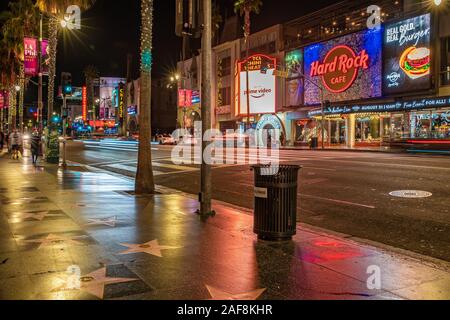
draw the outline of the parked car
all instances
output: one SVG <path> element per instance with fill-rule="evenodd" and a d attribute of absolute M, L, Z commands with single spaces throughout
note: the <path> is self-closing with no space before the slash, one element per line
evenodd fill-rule
<path fill-rule="evenodd" d="M 158 134 L 156 137 L 155 141 L 161 145 L 174 145 L 176 144 L 175 140 L 171 135 L 167 134 Z"/>

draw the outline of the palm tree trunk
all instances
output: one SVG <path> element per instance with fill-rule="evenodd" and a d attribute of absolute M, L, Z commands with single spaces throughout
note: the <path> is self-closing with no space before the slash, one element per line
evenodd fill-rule
<path fill-rule="evenodd" d="M 24 64 L 22 61 L 20 64 L 20 77 L 19 84 L 20 88 L 19 97 L 19 128 L 21 133 L 23 133 L 23 124 L 24 118 L 23 120 L 24 110 L 24 101 L 25 81 L 25 75 Z"/>
<path fill-rule="evenodd" d="M 57 40 L 58 32 L 58 19 L 51 17 L 49 23 L 49 55 L 50 59 L 49 68 L 49 72 L 48 95 L 48 109 L 47 120 L 49 124 L 53 113 L 54 97 L 54 90 L 56 71 L 56 58 L 57 48 L 58 38 Z"/>
<path fill-rule="evenodd" d="M 10 86 L 10 88 L 8 92 L 8 101 L 9 103 L 8 108 L 7 121 L 8 127 L 8 131 L 11 132 L 12 128 L 12 119 L 13 101 L 13 91 Z"/>
<path fill-rule="evenodd" d="M 141 0 L 141 13 L 142 17 L 141 38 L 141 69 L 140 86 L 139 135 L 139 146 L 137 171 L 135 183 L 135 190 L 136 194 L 154 194 L 155 190 L 154 180 L 152 166 L 151 143 L 151 81 L 152 59 L 152 41 L 153 7 L 153 0 Z"/>

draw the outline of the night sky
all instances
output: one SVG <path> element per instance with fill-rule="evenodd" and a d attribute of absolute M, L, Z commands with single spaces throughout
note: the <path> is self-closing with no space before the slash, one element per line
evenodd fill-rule
<path fill-rule="evenodd" d="M 61 72 L 72 72 L 74 86 L 80 86 L 84 80 L 83 69 L 90 64 L 97 66 L 103 76 L 125 76 L 126 70 L 126 56 L 128 52 L 134 55 L 133 77 L 138 77 L 139 50 L 140 12 L 140 0 L 113 1 L 109 0 L 97 0 L 95 6 L 88 11 L 82 14 L 82 30 L 73 31 L 65 30 L 60 37 L 58 52 L 57 69 L 57 83 Z M 154 17 L 154 77 L 164 76 L 174 70 L 181 51 L 181 39 L 176 37 L 174 33 L 175 16 L 175 0 L 155 0 Z M 285 22 L 339 1 L 333 0 L 317 0 L 311 1 L 287 0 L 265 0 L 260 16 L 252 15 L 252 33 L 275 24 Z M 233 0 L 219 0 L 223 16 L 229 16 L 233 14 Z M 7 1 L 2 0 L 2 9 Z"/>
<path fill-rule="evenodd" d="M 83 29 L 75 33 L 66 31 L 65 35 L 60 38 L 58 60 L 58 75 L 61 71 L 72 72 L 75 86 L 83 81 L 82 69 L 87 65 L 92 64 L 98 67 L 103 76 L 126 76 L 126 53 L 132 53 L 134 58 L 134 77 L 138 77 L 139 55 L 140 0 L 115 1 L 107 0 L 97 0 L 95 6 L 83 15 Z M 175 20 L 175 0 L 155 0 L 154 17 L 154 76 L 159 77 L 167 75 L 174 70 L 181 53 L 181 39 L 175 36 L 174 30 Z M 318 0 L 306 2 L 295 0 L 265 0 L 260 16 L 253 16 L 253 23 L 252 32 L 257 31 L 278 23 L 285 22 L 337 1 L 325 0 Z M 224 18 L 233 14 L 233 0 L 221 0 L 220 2 Z"/>

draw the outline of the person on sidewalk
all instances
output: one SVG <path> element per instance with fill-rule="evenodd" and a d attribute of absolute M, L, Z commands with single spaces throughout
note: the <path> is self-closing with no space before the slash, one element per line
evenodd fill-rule
<path fill-rule="evenodd" d="M 14 130 L 10 137 L 10 143 L 12 150 L 12 159 L 15 160 L 19 160 L 21 156 L 20 152 L 22 143 L 22 138 L 20 133 L 16 130 Z"/>
<path fill-rule="evenodd" d="M 48 130 L 48 128 L 45 128 L 42 134 L 41 140 L 42 156 L 42 160 L 46 160 L 47 144 L 47 137 L 49 133 Z"/>
<path fill-rule="evenodd" d="M 3 131 L 0 130 L 0 152 L 2 152 L 4 147 L 5 135 L 3 132 Z"/>
<path fill-rule="evenodd" d="M 34 131 L 31 140 L 31 147 L 32 161 L 33 165 L 37 165 L 37 161 L 40 153 L 41 147 L 41 137 L 38 131 Z"/>

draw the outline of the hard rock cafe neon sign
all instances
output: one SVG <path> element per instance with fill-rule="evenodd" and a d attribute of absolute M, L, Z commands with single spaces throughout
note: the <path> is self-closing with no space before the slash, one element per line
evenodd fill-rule
<path fill-rule="evenodd" d="M 357 77 L 359 69 L 363 69 L 364 70 L 369 68 L 369 56 L 365 50 L 363 50 L 357 55 L 353 49 L 345 45 L 339 45 L 330 50 L 323 61 L 324 62 L 316 61 L 311 64 L 310 77 L 314 77 L 321 76 L 324 85 L 331 93 L 340 93 L 345 91 L 352 86 Z"/>

